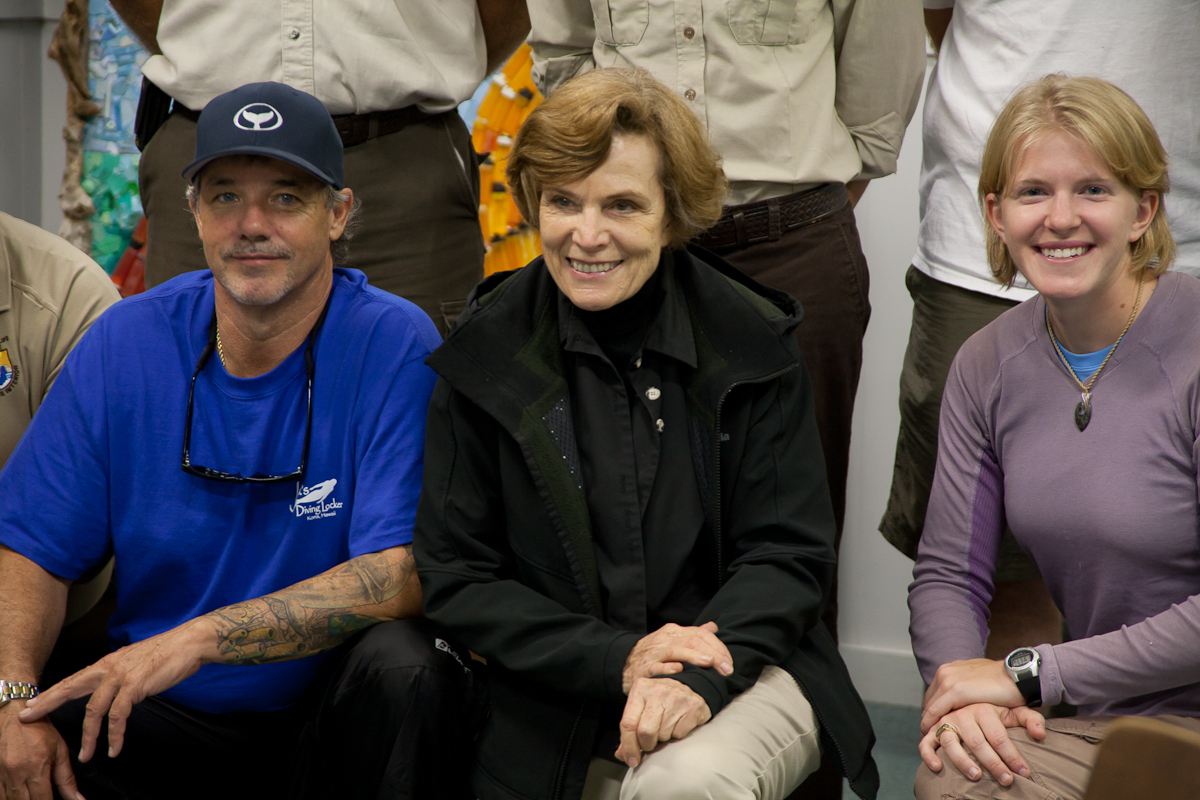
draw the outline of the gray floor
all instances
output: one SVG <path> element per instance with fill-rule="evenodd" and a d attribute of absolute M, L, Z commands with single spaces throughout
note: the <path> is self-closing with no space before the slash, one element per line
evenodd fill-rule
<path fill-rule="evenodd" d="M 919 730 L 920 712 L 918 708 L 877 703 L 866 703 L 877 738 L 873 754 L 881 775 L 881 787 L 877 800 L 911 800 L 914 776 L 920 760 L 917 750 L 920 734 Z M 857 797 L 848 787 L 844 785 L 843 796 L 844 800 L 852 800 Z"/>

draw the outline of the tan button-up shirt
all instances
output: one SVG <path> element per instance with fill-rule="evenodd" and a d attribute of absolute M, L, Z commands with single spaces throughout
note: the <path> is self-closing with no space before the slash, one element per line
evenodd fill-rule
<path fill-rule="evenodd" d="M 162 54 L 150 57 L 143 66 L 143 74 L 165 92 L 192 109 L 201 110 L 213 97 L 252 81 L 278 81 L 318 97 L 332 114 L 363 113 L 400 108 L 415 104 L 429 113 L 450 110 L 471 96 L 486 75 L 486 46 L 476 0 L 179 0 L 164 0 L 157 35 Z"/>
<path fill-rule="evenodd" d="M 61 369 L 68 353 L 99 315 L 121 297 L 110 279 L 96 263 L 58 236 L 0 212 L 0 468 L 6 462 Z"/>
<path fill-rule="evenodd" d="M 894 172 L 904 131 L 916 107 L 925 66 L 923 17 L 918 0 L 529 0 L 536 79 L 544 92 L 572 76 L 597 66 L 641 66 L 686 99 L 708 130 L 733 188 L 732 203 L 743 203 L 798 191 L 823 183 L 875 178 Z"/>

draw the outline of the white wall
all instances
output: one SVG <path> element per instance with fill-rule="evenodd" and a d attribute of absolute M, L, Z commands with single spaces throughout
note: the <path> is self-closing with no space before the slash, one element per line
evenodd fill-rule
<path fill-rule="evenodd" d="M 896 174 L 873 182 L 856 208 L 857 223 L 870 270 L 872 315 L 864 344 L 863 370 L 854 411 L 845 527 L 840 551 L 839 592 L 839 634 L 843 656 L 864 700 L 919 706 L 923 691 L 908 637 L 907 586 L 911 578 L 912 563 L 885 541 L 877 529 L 889 494 L 898 425 L 898 383 L 911 320 L 912 304 L 903 279 L 915 251 L 918 221 L 918 183 L 921 155 L 921 107 L 917 108 L 906 135 Z"/>
<path fill-rule="evenodd" d="M 0 0 L 0 71 L 5 77 L 0 86 L 0 168 L 0 210 L 56 232 L 62 218 L 57 199 L 65 157 L 65 146 L 60 136 L 66 114 L 66 83 L 57 64 L 46 56 L 51 36 L 63 9 L 63 0 Z"/>

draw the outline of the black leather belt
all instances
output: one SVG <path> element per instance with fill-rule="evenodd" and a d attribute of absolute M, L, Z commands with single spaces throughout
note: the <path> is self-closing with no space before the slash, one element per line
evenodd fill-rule
<path fill-rule="evenodd" d="M 350 147 L 378 137 L 397 132 L 412 123 L 434 116 L 420 110 L 415 106 L 365 114 L 334 115 L 333 119 L 344 147 Z M 172 113 L 178 113 L 194 122 L 198 120 L 201 112 L 190 109 L 175 100 L 172 107 Z"/>
<path fill-rule="evenodd" d="M 747 204 L 726 207 L 718 222 L 695 239 L 696 244 L 711 249 L 733 246 L 743 246 L 777 240 L 786 232 L 817 222 L 843 209 L 849 202 L 845 185 L 840 183 L 828 183 L 813 189 Z"/>

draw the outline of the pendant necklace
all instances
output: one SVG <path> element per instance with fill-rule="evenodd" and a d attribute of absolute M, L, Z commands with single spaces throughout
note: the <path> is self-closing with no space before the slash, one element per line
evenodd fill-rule
<path fill-rule="evenodd" d="M 1081 381 L 1067 360 L 1051 326 L 1047 309 L 1045 317 L 1047 329 L 1056 352 L 1060 360 L 1081 390 L 1081 401 L 1076 405 L 1074 413 L 1074 421 L 1077 428 L 1082 432 L 1090 422 L 1091 410 L 1090 405 L 1091 389 L 1113 354 L 1128 331 L 1138 311 L 1143 284 L 1143 279 L 1139 278 L 1135 301 L 1129 317 L 1121 333 L 1101 364 L 1091 376 L 1086 384 Z"/>

